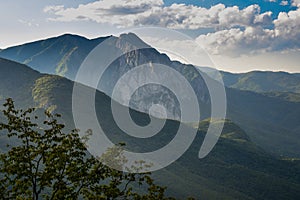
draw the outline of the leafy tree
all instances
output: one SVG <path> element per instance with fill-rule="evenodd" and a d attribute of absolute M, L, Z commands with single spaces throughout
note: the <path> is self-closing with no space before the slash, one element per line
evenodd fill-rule
<path fill-rule="evenodd" d="M 12 99 L 7 99 L 3 113 L 6 122 L 0 122 L 0 130 L 10 138 L 17 138 L 17 144 L 10 146 L 7 152 L 2 152 L 0 156 L 0 196 L 6 199 L 79 199 L 77 198 L 89 199 L 171 199 L 164 196 L 166 188 L 155 184 L 149 173 L 127 173 L 110 168 L 103 164 L 97 159 L 88 153 L 83 140 L 87 139 L 91 131 L 87 131 L 87 136 L 81 139 L 78 134 L 78 130 L 73 130 L 68 133 L 64 133 L 64 125 L 58 122 L 60 115 L 45 112 L 45 121 L 41 120 L 38 116 L 34 115 L 35 109 L 31 108 L 24 111 L 16 108 Z M 119 165 L 127 161 L 122 152 L 122 143 L 116 147 L 109 150 L 104 156 L 115 158 L 114 162 Z M 141 168 L 147 166 L 143 161 L 136 166 Z M 141 192 L 136 191 L 137 186 L 142 187 Z"/>

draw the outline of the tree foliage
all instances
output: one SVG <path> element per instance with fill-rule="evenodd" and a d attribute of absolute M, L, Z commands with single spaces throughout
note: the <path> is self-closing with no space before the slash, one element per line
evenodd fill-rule
<path fill-rule="evenodd" d="M 0 196 L 6 199 L 77 199 L 79 198 L 88 199 L 168 199 L 164 195 L 166 188 L 155 184 L 149 173 L 127 173 L 110 168 L 88 153 L 83 140 L 87 139 L 91 131 L 87 131 L 87 138 L 79 138 L 78 129 L 67 133 L 64 132 L 65 125 L 59 122 L 60 115 L 45 112 L 45 119 L 41 120 L 35 113 L 35 109 L 31 108 L 24 110 L 16 109 L 12 99 L 7 99 L 3 113 L 5 119 L 4 122 L 0 122 L 0 131 L 8 137 L 17 139 L 17 144 L 8 146 L 8 151 L 0 153 Z M 104 156 L 114 158 L 115 163 L 120 165 L 127 160 L 122 154 L 122 144 L 109 150 Z M 142 167 L 146 164 L 142 162 L 136 167 Z"/>

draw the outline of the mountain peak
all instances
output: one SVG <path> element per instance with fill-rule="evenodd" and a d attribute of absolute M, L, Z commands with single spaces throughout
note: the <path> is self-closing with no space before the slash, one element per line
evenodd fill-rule
<path fill-rule="evenodd" d="M 122 34 L 117 38 L 121 41 L 125 41 L 133 46 L 138 47 L 147 47 L 151 48 L 150 45 L 147 44 L 140 38 L 135 34 L 131 32 L 127 33 L 124 33 Z"/>
<path fill-rule="evenodd" d="M 88 39 L 86 37 L 74 34 L 70 33 L 66 33 L 64 34 L 56 37 L 60 37 L 64 38 L 68 37 L 75 38 L 81 38 Z"/>

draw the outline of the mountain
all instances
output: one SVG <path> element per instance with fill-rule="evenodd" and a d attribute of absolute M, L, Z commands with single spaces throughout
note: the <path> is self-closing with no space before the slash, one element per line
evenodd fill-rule
<path fill-rule="evenodd" d="M 285 92 L 300 93 L 300 77 L 296 74 L 292 74 L 285 72 L 252 71 L 254 72 L 243 73 L 239 74 L 235 74 L 227 72 L 222 72 L 224 84 L 228 87 L 237 89 L 241 90 L 245 90 L 257 92 Z"/>
<path fill-rule="evenodd" d="M 25 64 L 42 73 L 54 74 L 66 77 L 74 81 L 77 72 L 81 64 L 88 54 L 99 44 L 109 38 L 115 51 L 120 50 L 125 52 L 127 48 L 131 48 L 134 46 L 139 46 L 143 45 L 149 47 L 141 40 L 133 34 L 122 34 L 119 38 L 113 36 L 101 37 L 93 39 L 88 39 L 81 36 L 69 34 L 65 34 L 63 35 L 43 40 L 33 42 L 22 45 L 11 47 L 0 51 L 0 57 L 18 62 L 19 63 Z"/>
<path fill-rule="evenodd" d="M 102 61 L 108 58 L 114 58 L 102 76 L 97 88 L 112 97 L 112 90 L 120 78 L 128 72 L 138 66 L 153 67 L 153 63 L 168 66 L 183 75 L 192 87 L 198 97 L 201 113 L 201 121 L 211 116 L 211 108 L 210 95 L 205 80 L 209 80 L 213 84 L 218 85 L 218 82 L 212 79 L 204 71 L 199 74 L 196 67 L 172 61 L 164 54 L 160 53 L 144 42 L 134 34 L 130 33 L 116 37 L 112 36 L 90 40 L 76 35 L 65 35 L 6 49 L 0 52 L 0 56 L 20 62 L 26 63 L 35 70 L 52 74 L 59 74 L 74 80 L 77 70 L 90 50 L 99 44 L 105 47 L 100 51 L 98 59 Z M 289 157 L 300 157 L 300 139 L 299 135 L 300 125 L 298 121 L 300 117 L 300 106 L 297 95 L 289 93 L 292 91 L 297 92 L 299 87 L 299 78 L 295 75 L 282 72 L 254 72 L 243 74 L 234 74 L 223 72 L 224 81 L 226 86 L 227 106 L 227 117 L 247 132 L 252 141 L 265 150 L 278 156 Z M 169 119 L 179 119 L 180 113 L 178 101 L 174 101 L 172 92 L 161 86 L 149 85 L 139 89 L 131 98 L 130 107 L 136 110 L 148 113 L 149 105 L 160 103 L 169 109 Z M 170 77 L 168 73 L 154 73 L 155 77 L 164 80 L 178 80 Z M 85 80 L 91 80 L 97 69 L 84 71 Z M 185 95 L 186 90 L 179 84 L 176 88 L 180 97 Z M 42 79 L 37 83 L 47 83 L 51 86 L 53 77 L 49 77 Z M 62 60 L 66 67 L 63 73 L 56 73 Z M 148 74 L 139 73 L 136 77 L 144 77 Z M 38 96 L 43 90 L 37 90 L 37 99 L 42 99 Z M 66 60 L 64 55 L 70 55 Z M 48 105 L 44 102 L 39 103 L 43 105 Z M 142 45 L 143 49 L 136 49 Z M 71 54 L 65 52 L 70 52 L 75 49 Z M 290 92 L 285 94 L 279 92 Z"/>
<path fill-rule="evenodd" d="M 193 196 L 197 199 L 299 199 L 300 189 L 300 164 L 297 160 L 279 159 L 270 154 L 252 142 L 248 134 L 233 122 L 226 119 L 222 135 L 216 146 L 210 154 L 203 159 L 198 159 L 198 153 L 208 127 L 209 121 L 205 120 L 198 124 L 188 125 L 192 128 L 198 128 L 196 137 L 190 148 L 187 150 L 181 158 L 166 168 L 153 173 L 153 175 L 156 181 L 163 185 L 168 186 L 168 193 L 180 199 L 189 196 Z M 73 82 L 65 78 L 53 75 L 41 74 L 23 65 L 0 58 L 0 66 L 1 74 L 0 89 L 2 98 L 12 97 L 18 99 L 16 102 L 19 107 L 26 107 L 30 104 L 38 107 L 42 110 L 48 108 L 55 112 L 63 113 L 63 120 L 71 129 L 73 125 L 72 104 L 72 96 Z M 97 116 L 103 129 L 107 130 L 108 137 L 116 143 L 121 141 L 125 141 L 128 149 L 142 152 L 161 147 L 168 143 L 173 136 L 177 131 L 179 125 L 179 121 L 167 120 L 164 127 L 155 137 L 147 139 L 135 139 L 126 135 L 116 124 L 113 117 L 111 109 L 111 101 L 110 97 L 101 92 L 96 92 L 96 104 Z M 149 121 L 149 115 L 131 110 L 131 115 L 137 124 L 147 124 Z M 2 135 L 0 139 L 1 148 L 7 142 Z M 93 89 L 83 86 L 83 93 Z M 248 92 L 246 97 L 247 99 L 253 94 Z M 87 116 L 91 114 L 87 111 L 85 111 Z M 24 94 L 20 93 L 20 86 Z M 219 120 L 212 123 L 221 123 Z M 267 98 L 262 95 L 261 98 Z M 15 80 L 17 84 L 13 84 Z M 10 89 L 6 89 L 9 85 Z"/>
<path fill-rule="evenodd" d="M 265 92 L 267 93 L 262 93 L 267 96 L 281 99 L 286 101 L 295 102 L 300 102 L 300 93 L 283 92 Z"/>
<path fill-rule="evenodd" d="M 178 71 L 191 81 L 193 81 L 193 87 L 201 101 L 207 104 L 209 100 L 208 92 L 204 80 L 201 78 L 195 79 L 196 70 L 190 66 L 182 64 L 178 62 L 172 62 L 165 54 L 161 54 L 156 50 L 144 42 L 133 33 L 122 34 L 118 37 L 111 36 L 98 38 L 91 40 L 79 36 L 67 34 L 57 37 L 9 48 L 0 52 L 0 57 L 28 65 L 39 72 L 63 76 L 74 81 L 79 68 L 86 57 L 100 42 L 103 46 L 98 50 L 97 60 L 99 67 L 105 67 L 103 63 L 111 57 L 113 62 L 109 63 L 109 68 L 105 72 L 98 87 L 102 91 L 111 96 L 112 90 L 120 77 L 130 70 L 137 66 L 155 63 L 162 65 L 170 66 Z M 152 96 L 143 95 L 150 91 L 157 92 L 157 97 L 162 90 L 166 97 L 159 102 L 165 104 L 170 108 L 170 114 L 169 118 L 176 119 L 180 118 L 180 114 L 174 101 L 170 101 L 171 92 L 159 86 L 155 88 L 147 86 L 139 90 L 140 95 L 131 101 L 131 107 L 144 112 L 148 112 L 147 103 L 152 102 Z M 96 69 L 84 71 L 86 82 L 90 81 L 94 75 Z M 157 73 L 157 78 L 164 80 L 170 80 L 167 73 Z M 205 119 L 209 115 L 206 106 L 202 106 L 202 115 Z M 184 94 L 186 90 L 179 85 L 180 93 Z M 139 104 L 144 101 L 146 104 Z M 137 76 L 142 76 L 145 74 L 141 74 Z"/>
<path fill-rule="evenodd" d="M 227 95 L 228 110 L 227 111 L 227 117 L 236 123 L 247 132 L 253 142 L 255 143 L 265 150 L 279 156 L 288 157 L 299 157 L 299 122 L 300 106 L 299 102 L 291 102 L 291 101 L 276 97 L 272 97 L 249 91 L 242 91 L 235 89 L 228 88 L 226 91 Z"/>
<path fill-rule="evenodd" d="M 9 48 L 0 51 L 0 57 L 8 59 L 24 64 L 28 65 L 42 73 L 55 74 L 68 77 L 69 78 L 74 78 L 79 67 L 82 61 L 93 48 L 104 40 L 109 37 L 98 38 L 91 40 L 85 38 L 77 35 L 66 34 L 61 36 L 29 43 L 27 44 Z"/>
<path fill-rule="evenodd" d="M 205 133 L 207 126 L 207 122 L 205 121 L 200 123 L 199 131 L 199 135 L 185 155 L 178 160 L 175 164 L 166 169 L 173 172 L 167 176 L 176 177 L 181 177 L 182 171 L 184 171 L 184 177 L 189 183 L 185 185 L 184 189 L 192 194 L 199 194 L 200 199 L 290 199 L 294 199 L 293 195 L 297 195 L 293 192 L 289 193 L 283 191 L 292 191 L 287 188 L 293 187 L 298 188 L 297 184 L 293 185 L 299 180 L 299 174 L 291 171 L 296 170 L 298 166 L 296 161 L 292 164 L 288 162 L 284 162 L 276 159 L 251 142 L 245 132 L 239 127 L 230 121 L 226 121 L 221 137 L 213 151 L 205 158 L 201 160 L 197 159 L 197 151 L 202 141 L 203 133 Z M 295 179 L 289 183 L 284 181 L 285 177 L 294 177 Z M 276 188 L 280 188 L 281 192 L 277 193 Z M 180 178 L 178 178 L 175 185 L 180 182 Z M 184 170 L 178 170 L 183 165 Z M 266 192 L 266 189 L 273 192 L 271 193 Z M 290 171 L 286 170 L 287 168 L 292 170 Z M 180 166 L 175 166 L 176 163 Z M 230 195 L 226 192 L 229 191 Z"/>
<path fill-rule="evenodd" d="M 17 102 L 22 102 L 22 106 L 27 107 L 33 103 L 32 91 L 32 87 L 37 79 L 41 77 L 40 73 L 24 65 L 20 64 L 16 64 L 15 62 L 4 59 L 0 59 L 1 72 L 0 75 L 0 102 L 2 103 L 6 97 L 11 97 Z"/>
<path fill-rule="evenodd" d="M 125 54 L 126 58 L 131 60 L 132 63 L 123 62 L 119 60 L 119 64 L 127 64 L 129 68 L 135 62 L 156 62 L 170 65 L 181 65 L 177 62 L 171 62 L 169 58 L 164 54 L 161 54 L 132 33 L 127 34 L 123 34 L 118 37 L 111 36 L 89 39 L 76 35 L 67 34 L 52 38 L 46 39 L 0 50 L 0 57 L 4 58 L 25 64 L 38 71 L 44 73 L 59 75 L 74 80 L 77 72 L 84 59 L 95 47 L 107 39 L 110 39 L 111 45 L 115 48 L 114 51 L 126 52 L 126 50 L 141 46 L 148 47 L 137 55 L 131 54 L 129 59 Z M 257 92 L 285 92 L 300 93 L 300 78 L 299 74 L 292 74 L 285 72 L 254 71 L 246 73 L 231 73 L 221 71 L 222 76 L 225 86 L 232 88 Z M 207 72 L 208 68 L 203 72 Z"/>

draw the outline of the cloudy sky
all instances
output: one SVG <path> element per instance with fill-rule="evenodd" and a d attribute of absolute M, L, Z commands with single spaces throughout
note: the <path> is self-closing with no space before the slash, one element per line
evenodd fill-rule
<path fill-rule="evenodd" d="M 90 38 L 113 34 L 117 35 L 121 32 L 133 30 L 144 40 L 161 51 L 167 53 L 171 58 L 203 66 L 213 66 L 219 69 L 235 72 L 241 72 L 253 70 L 264 70 L 300 72 L 300 0 L 246 0 L 242 1 L 224 0 L 97 0 L 60 0 L 26 0 L 1 0 L 0 15 L 0 23 L 1 27 L 0 36 L 0 48 L 5 48 L 11 46 L 66 33 L 72 33 L 82 35 Z M 205 51 L 210 62 L 201 55 L 200 47 Z M 154 29 L 149 27 L 159 27 Z"/>

